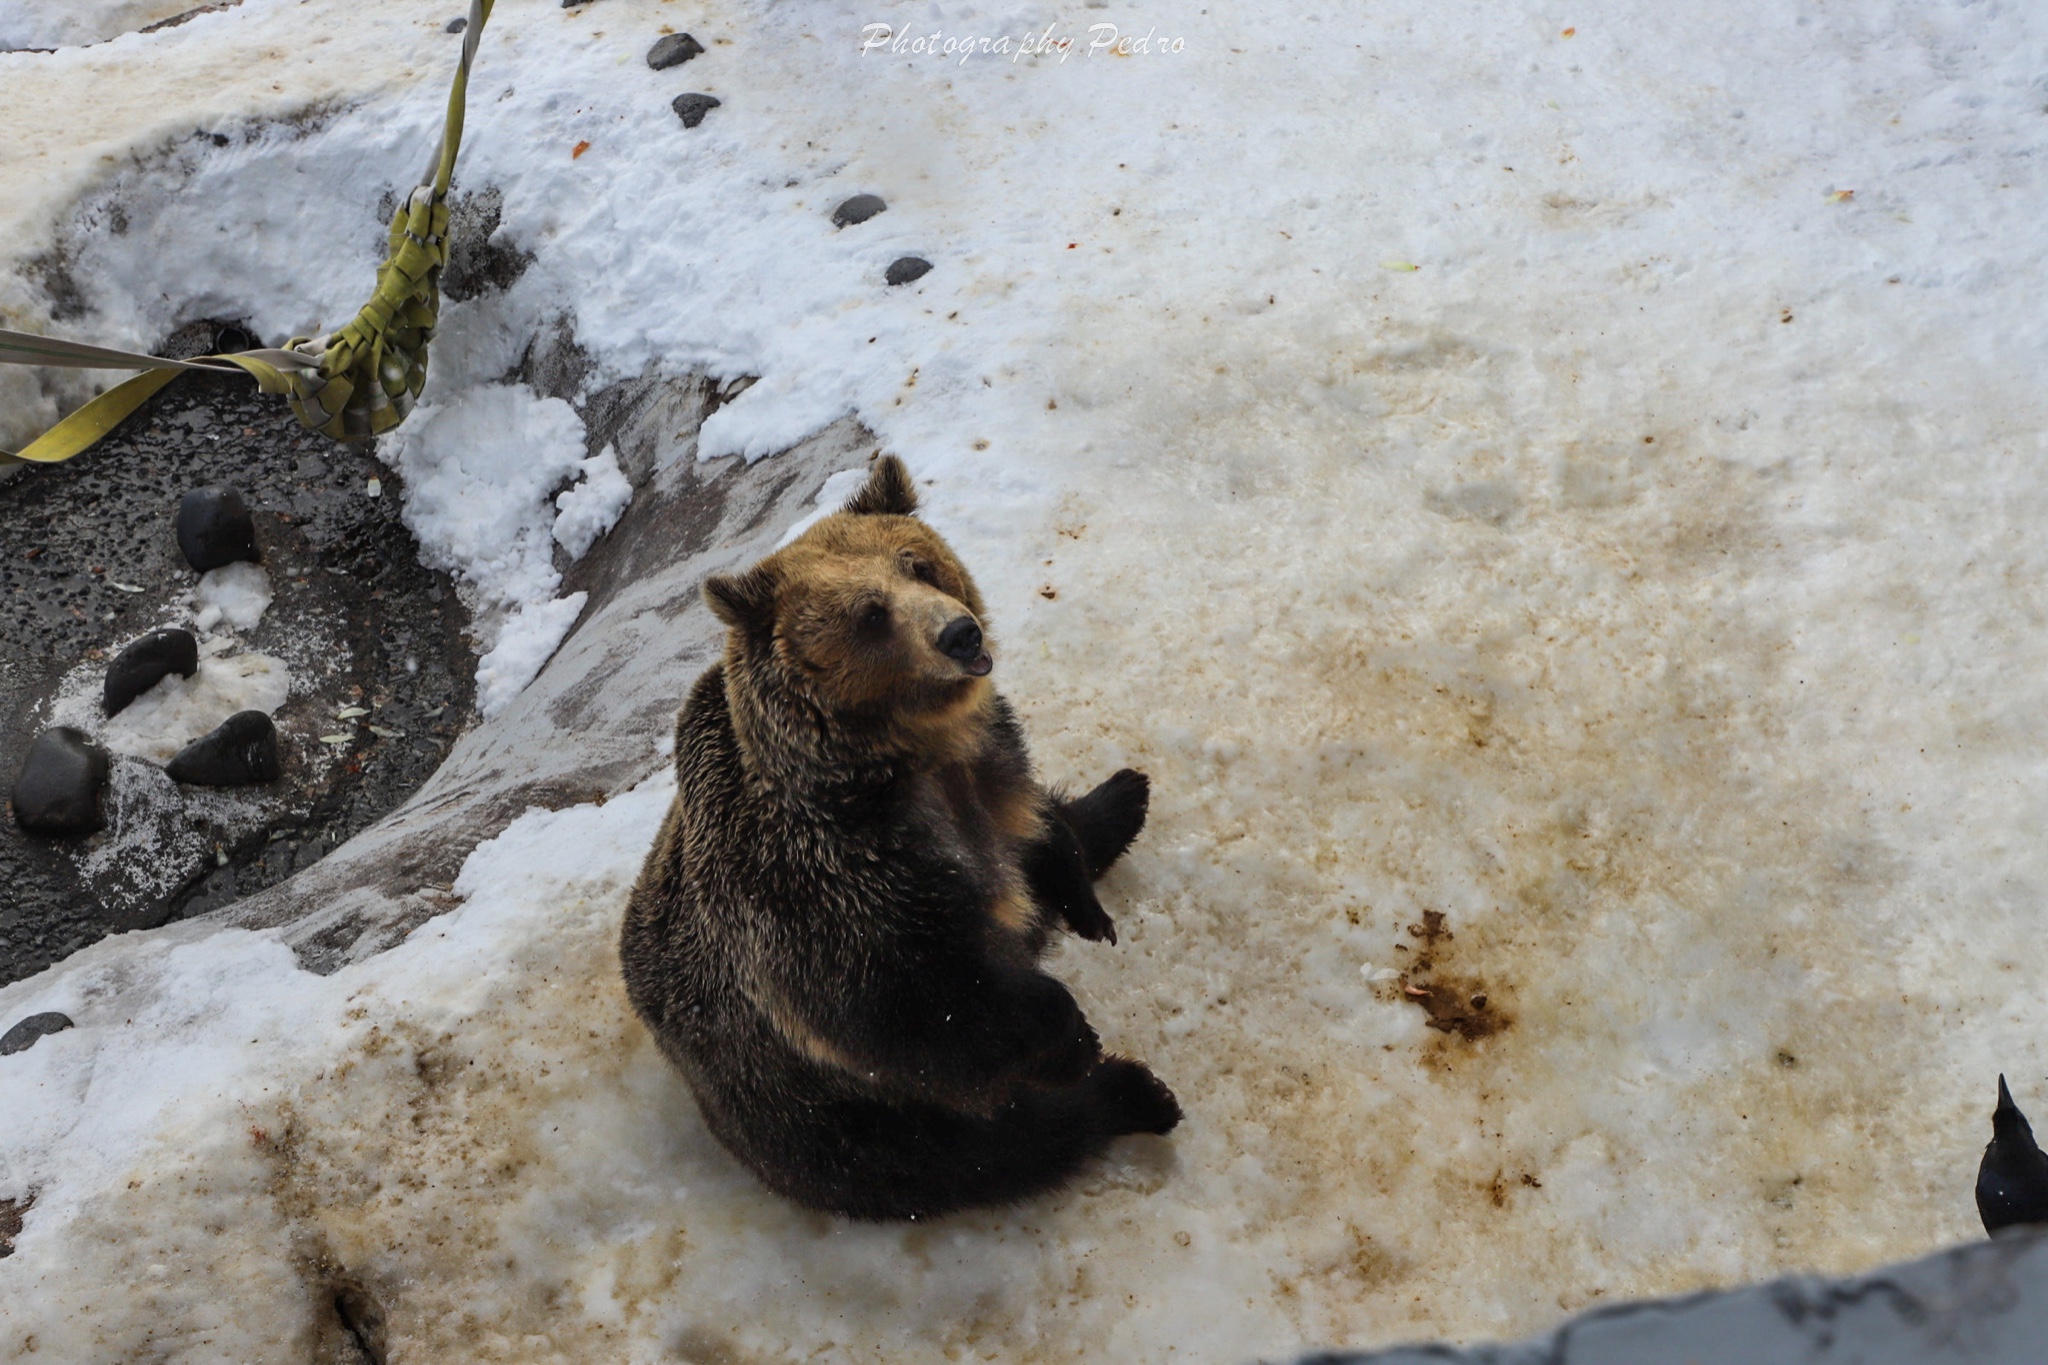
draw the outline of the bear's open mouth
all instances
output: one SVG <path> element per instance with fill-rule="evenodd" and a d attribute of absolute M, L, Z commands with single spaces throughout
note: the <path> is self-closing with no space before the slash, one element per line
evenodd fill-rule
<path fill-rule="evenodd" d="M 981 677 L 988 675 L 992 670 L 993 665 L 992 656 L 985 651 L 979 654 L 971 661 L 964 665 L 966 671 L 970 676 Z"/>

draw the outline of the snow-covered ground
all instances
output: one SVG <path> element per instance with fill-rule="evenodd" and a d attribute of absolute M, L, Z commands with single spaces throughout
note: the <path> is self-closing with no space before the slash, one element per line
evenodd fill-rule
<path fill-rule="evenodd" d="M 1238 1360 L 1309 1342 L 1526 1334 L 1580 1305 L 1806 1268 L 1848 1272 L 1974 1235 L 1969 1191 L 1996 1072 L 2048 1109 L 2048 1005 L 2039 986 L 2048 825 L 2044 247 L 2048 10 L 2017 3 L 1493 4 L 1207 5 L 500 0 L 480 54 L 459 182 L 503 192 L 502 243 L 534 258 L 513 285 L 446 308 L 425 403 L 386 453 L 407 477 L 409 525 L 484 601 L 501 706 L 576 614 L 555 566 L 618 512 L 618 464 L 583 450 L 569 407 L 511 382 L 530 338 L 566 318 L 597 366 L 585 388 L 652 370 L 761 378 L 705 423 L 699 453 L 764 457 L 851 413 L 908 460 L 996 615 L 999 675 L 1054 780 L 1144 766 L 1156 793 L 1149 832 L 1105 888 L 1123 946 L 1072 945 L 1056 959 L 1113 1047 L 1151 1060 L 1190 1111 L 1170 1141 L 1129 1143 L 1078 1189 L 1021 1208 L 915 1228 L 848 1227 L 777 1203 L 723 1156 L 622 1002 L 611 936 L 668 791 L 651 744 L 644 783 L 601 804 L 526 814 L 468 859 L 450 912 L 387 953 L 316 979 L 272 936 L 197 924 L 109 941 L 0 995 L 0 1022 L 55 1008 L 80 1024 L 0 1063 L 0 1199 L 35 1198 L 0 1280 L 0 1352 L 54 1359 L 304 1359 L 320 1285 L 343 1273 L 382 1303 L 397 1360 Z M 247 316 L 266 337 L 335 325 L 361 301 L 383 232 L 376 210 L 432 147 L 460 6 L 253 0 L 159 33 L 1 61 L 0 153 L 0 314 L 41 326 L 53 277 L 69 283 L 66 335 L 138 346 L 192 316 Z M 1481 1039 L 1429 1029 L 1404 980 L 1488 996 Z M 880 25 L 1013 46 L 967 58 L 865 46 Z M 696 34 L 707 54 L 661 74 L 642 55 L 665 28 Z M 9 392 L 2 445 L 56 411 Z M 866 190 L 889 211 L 835 231 L 831 208 Z M 1447 917 L 1428 977 L 1411 972 L 1426 913 Z M 723 101 L 691 131 L 667 107 L 685 90 Z M 936 264 L 916 285 L 884 287 L 887 263 L 913 253 Z M 1106 23 L 1151 50 L 1091 50 Z"/>

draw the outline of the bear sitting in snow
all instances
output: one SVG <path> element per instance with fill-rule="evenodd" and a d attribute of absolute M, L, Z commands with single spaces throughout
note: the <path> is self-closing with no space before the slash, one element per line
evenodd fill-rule
<path fill-rule="evenodd" d="M 1172 1092 L 1139 1062 L 1106 1055 L 1070 992 L 1035 966 L 1054 925 L 1114 943 L 1114 929 L 1090 886 L 1141 831 L 1147 808 L 1147 779 L 1126 769 L 1078 800 L 1062 801 L 1035 782 L 1017 718 L 992 688 L 981 597 L 948 545 L 914 515 L 917 495 L 900 460 L 883 457 L 852 501 L 749 571 L 707 580 L 704 597 L 729 630 L 724 658 L 697 682 L 680 715 L 676 738 L 677 798 L 628 904 L 620 954 L 630 1001 L 694 1091 L 711 1131 L 770 1187 L 807 1206 L 860 1218 L 916 1218 L 1021 1198 L 1057 1185 L 1119 1134 L 1171 1131 L 1181 1114 Z"/>

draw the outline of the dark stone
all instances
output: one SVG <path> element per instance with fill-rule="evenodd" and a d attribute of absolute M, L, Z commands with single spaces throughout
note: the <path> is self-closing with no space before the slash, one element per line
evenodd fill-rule
<path fill-rule="evenodd" d="M 865 193 L 848 198 L 836 208 L 832 216 L 835 227 L 842 227 L 863 223 L 887 209 L 886 203 L 877 195 Z"/>
<path fill-rule="evenodd" d="M 30 833 L 52 837 L 68 837 L 93 833 L 103 828 L 102 800 L 110 772 L 110 757 L 81 731 L 60 725 L 45 732 L 31 746 L 16 781 L 12 800 L 16 823 Z"/>
<path fill-rule="evenodd" d="M 221 325 L 216 329 L 213 342 L 213 354 L 232 354 L 262 348 L 262 339 L 243 323 L 229 322 Z"/>
<path fill-rule="evenodd" d="M 687 33 L 665 35 L 660 38 L 648 52 L 646 59 L 651 69 L 659 71 L 680 65 L 705 52 L 703 46 Z"/>
<path fill-rule="evenodd" d="M 183 748 L 165 767 L 169 777 L 180 783 L 205 786 L 237 786 L 276 781 L 281 772 L 276 728 L 269 715 L 259 710 L 246 710 L 230 717 L 211 732 Z"/>
<path fill-rule="evenodd" d="M 103 712 L 110 717 L 117 714 L 172 672 L 190 678 L 198 668 L 197 642 L 192 633 L 181 628 L 165 628 L 152 631 L 124 647 L 109 667 L 103 689 Z"/>
<path fill-rule="evenodd" d="M 25 1017 L 0 1035 L 0 1056 L 12 1055 L 26 1050 L 42 1038 L 74 1027 L 73 1021 L 60 1012 L 44 1012 Z"/>
<path fill-rule="evenodd" d="M 176 532 L 180 549 L 194 569 L 202 573 L 239 561 L 259 562 L 261 557 L 256 545 L 253 520 L 242 493 L 232 487 L 210 486 L 188 491 L 181 500 L 176 518 Z"/>
<path fill-rule="evenodd" d="M 709 111 L 720 106 L 721 101 L 711 96 L 699 93 L 688 93 L 676 97 L 672 102 L 672 107 L 686 128 L 694 128 L 700 125 Z"/>
<path fill-rule="evenodd" d="M 933 268 L 929 261 L 919 257 L 907 256 L 894 261 L 887 269 L 885 279 L 889 287 L 911 283 L 923 277 Z"/>
<path fill-rule="evenodd" d="M 463 16 L 452 20 L 445 26 L 445 32 L 453 34 L 460 34 L 466 30 L 467 22 L 467 17 Z"/>

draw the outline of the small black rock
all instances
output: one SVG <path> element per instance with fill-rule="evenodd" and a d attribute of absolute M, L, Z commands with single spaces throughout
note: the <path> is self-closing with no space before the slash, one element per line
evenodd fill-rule
<path fill-rule="evenodd" d="M 682 64 L 703 53 L 705 49 L 688 33 L 666 35 L 659 39 L 648 52 L 646 59 L 650 69 L 660 71 Z"/>
<path fill-rule="evenodd" d="M 2008 1226 L 2048 1223 L 2048 1157 L 2036 1143 L 2026 1117 L 2013 1102 L 2002 1074 L 1998 1084 L 1998 1100 L 1993 1115 L 1994 1137 L 1984 1151 L 1975 1192 L 1981 1219 L 1988 1235 Z"/>
<path fill-rule="evenodd" d="M 465 31 L 467 24 L 467 17 L 463 16 L 452 20 L 445 26 L 445 31 L 452 34 L 459 34 Z"/>
<path fill-rule="evenodd" d="M 259 562 L 261 557 L 255 543 L 254 522 L 241 492 L 230 487 L 212 486 L 192 490 L 182 497 L 175 522 L 178 545 L 193 568 L 202 573 L 239 561 Z"/>
<path fill-rule="evenodd" d="M 53 837 L 68 837 L 93 833 L 103 828 L 102 801 L 110 770 L 109 756 L 77 728 L 59 726 L 42 733 L 29 749 L 13 791 L 12 801 L 15 820 L 28 833 Z"/>
<path fill-rule="evenodd" d="M 672 107 L 686 128 L 694 128 L 700 125 L 708 112 L 720 106 L 721 101 L 711 96 L 699 93 L 688 93 L 676 97 L 672 102 Z"/>
<path fill-rule="evenodd" d="M 59 1012 L 43 1012 L 23 1018 L 0 1036 L 0 1057 L 25 1051 L 43 1037 L 75 1027 L 70 1018 Z"/>
<path fill-rule="evenodd" d="M 127 645 L 109 666 L 103 689 L 103 712 L 112 717 L 173 672 L 186 677 L 192 676 L 198 668 L 197 642 L 192 633 L 181 628 L 165 628 L 150 632 Z"/>
<path fill-rule="evenodd" d="M 269 715 L 259 710 L 246 710 L 230 717 L 211 732 L 186 746 L 166 765 L 166 772 L 176 782 L 204 786 L 238 786 L 275 781 L 281 775 L 276 729 Z"/>
<path fill-rule="evenodd" d="M 907 256 L 894 261 L 887 269 L 885 276 L 886 282 L 889 286 L 897 286 L 913 282 L 923 277 L 933 268 L 929 261 L 919 257 Z"/>
<path fill-rule="evenodd" d="M 836 208 L 832 216 L 835 227 L 842 227 L 863 223 L 887 209 L 886 203 L 878 195 L 863 193 L 847 199 Z"/>

